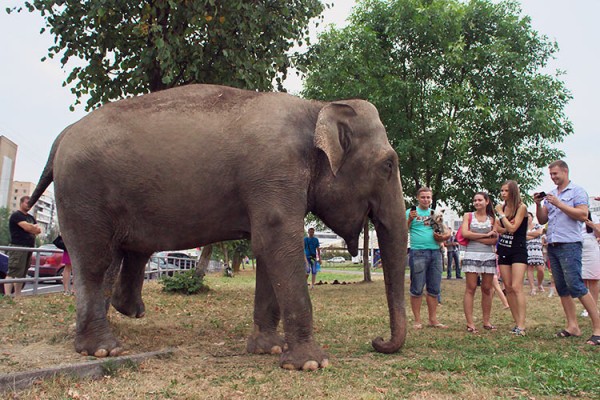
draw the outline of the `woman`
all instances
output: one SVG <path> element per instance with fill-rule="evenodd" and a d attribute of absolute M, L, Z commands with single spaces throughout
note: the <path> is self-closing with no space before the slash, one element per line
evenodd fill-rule
<path fill-rule="evenodd" d="M 544 292 L 543 284 L 544 274 L 544 260 L 542 240 L 543 228 L 541 225 L 534 223 L 534 217 L 532 213 L 528 211 L 528 228 L 526 236 L 527 242 L 528 263 L 527 272 L 530 289 L 530 295 L 534 295 L 538 292 Z M 534 270 L 537 270 L 537 292 L 534 283 Z"/>
<path fill-rule="evenodd" d="M 582 267 L 582 277 L 584 282 L 596 304 L 598 303 L 600 274 L 600 250 L 597 239 L 600 235 L 600 227 L 598 218 L 590 213 L 588 213 L 588 217 L 583 228 Z M 588 313 L 585 309 L 580 316 L 588 317 Z"/>
<path fill-rule="evenodd" d="M 517 336 L 525 336 L 526 332 L 525 328 L 526 306 L 523 290 L 523 283 L 528 260 L 526 241 L 527 223 L 527 209 L 521 200 L 519 188 L 515 181 L 507 181 L 501 188 L 501 196 L 505 203 L 496 206 L 498 217 L 495 224 L 495 229 L 500 235 L 498 242 L 498 263 L 506 290 L 506 294 L 515 325 L 511 332 Z"/>
<path fill-rule="evenodd" d="M 493 290 L 493 280 L 496 270 L 496 255 L 494 250 L 497 239 L 497 233 L 493 230 L 495 220 L 493 208 L 488 195 L 483 192 L 477 192 L 472 199 L 475 212 L 464 214 L 461 231 L 464 238 L 469 240 L 463 259 L 462 268 L 466 278 L 466 284 L 463 303 L 467 326 L 466 331 L 474 334 L 478 333 L 473 320 L 474 297 L 477 286 L 477 278 L 481 273 L 482 311 L 483 328 L 487 330 L 496 330 L 496 328 L 490 321 Z"/>

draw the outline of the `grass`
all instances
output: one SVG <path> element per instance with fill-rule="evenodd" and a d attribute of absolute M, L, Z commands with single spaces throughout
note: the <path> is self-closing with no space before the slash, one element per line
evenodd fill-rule
<path fill-rule="evenodd" d="M 310 291 L 314 316 L 315 338 L 330 354 L 331 367 L 313 373 L 291 372 L 278 368 L 278 357 L 250 355 L 245 352 L 246 338 L 252 327 L 254 276 L 252 271 L 245 270 L 232 279 L 216 275 L 206 277 L 210 292 L 192 296 L 167 294 L 154 282 L 144 285 L 147 316 L 141 319 L 129 319 L 111 310 L 109 316 L 113 329 L 131 354 L 174 347 L 178 350 L 172 357 L 148 360 L 138 367 L 116 368 L 107 358 L 105 378 L 98 380 L 78 380 L 72 377 L 62 377 L 37 383 L 29 389 L 4 395 L 21 398 L 60 399 L 147 399 L 229 399 L 300 398 L 365 399 L 432 398 L 437 399 L 524 398 L 600 398 L 600 349 L 583 344 L 591 332 L 589 319 L 579 318 L 584 336 L 577 338 L 558 339 L 553 334 L 564 326 L 559 298 L 540 295 L 528 297 L 528 336 L 512 337 L 508 332 L 513 325 L 509 312 L 502 309 L 500 301 L 494 298 L 493 321 L 499 328 L 495 333 L 482 330 L 479 335 L 466 334 L 462 307 L 463 281 L 443 281 L 443 304 L 439 310 L 440 320 L 451 326 L 448 330 L 428 328 L 413 331 L 410 315 L 407 342 L 398 354 L 385 355 L 374 352 L 370 343 L 375 336 L 389 337 L 389 322 L 382 278 L 376 275 L 372 284 L 321 285 Z M 48 295 L 25 298 L 16 303 L 7 299 L 0 300 L 0 374 L 79 362 L 86 360 L 73 351 L 73 329 L 75 314 L 72 297 Z M 340 273 L 319 273 L 319 280 L 361 281 L 362 275 Z M 480 309 L 475 308 L 476 323 L 480 326 Z"/>

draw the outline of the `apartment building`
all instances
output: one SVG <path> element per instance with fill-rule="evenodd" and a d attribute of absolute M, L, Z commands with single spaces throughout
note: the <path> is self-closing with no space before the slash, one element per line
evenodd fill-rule
<path fill-rule="evenodd" d="M 48 233 L 52 227 L 55 227 L 57 222 L 56 213 L 56 209 L 54 199 L 54 194 L 50 191 L 46 190 L 44 193 L 36 203 L 30 213 L 35 217 L 39 225 L 44 233 Z M 10 208 L 12 212 L 18 209 L 21 197 L 31 195 L 36 186 L 34 183 L 29 182 L 14 181 L 10 202 Z"/>
<path fill-rule="evenodd" d="M 0 207 L 6 207 L 10 208 L 10 199 L 12 191 L 11 187 L 14 177 L 15 163 L 18 146 L 13 142 L 4 136 L 0 136 Z"/>

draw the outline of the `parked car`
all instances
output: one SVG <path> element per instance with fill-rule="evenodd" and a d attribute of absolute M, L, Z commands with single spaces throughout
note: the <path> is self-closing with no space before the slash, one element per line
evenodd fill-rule
<path fill-rule="evenodd" d="M 181 252 L 163 251 L 165 252 L 158 252 L 155 256 L 163 259 L 171 266 L 168 268 L 183 269 L 193 269 L 196 265 L 196 259 L 185 253 Z"/>
<path fill-rule="evenodd" d="M 326 260 L 327 262 L 334 263 L 342 263 L 346 262 L 346 259 L 343 257 L 337 256 L 339 257 L 334 257 L 330 259 Z"/>
<path fill-rule="evenodd" d="M 62 252 L 40 251 L 42 252 L 34 252 L 31 258 L 30 268 L 28 270 L 28 275 L 32 277 L 35 275 L 35 268 L 37 257 L 40 257 L 39 277 L 49 277 L 56 276 L 61 278 L 56 280 L 56 282 L 62 282 L 62 275 L 64 269 L 64 265 L 62 262 Z M 59 249 L 53 244 L 45 244 L 39 247 L 40 249 L 57 250 Z"/>

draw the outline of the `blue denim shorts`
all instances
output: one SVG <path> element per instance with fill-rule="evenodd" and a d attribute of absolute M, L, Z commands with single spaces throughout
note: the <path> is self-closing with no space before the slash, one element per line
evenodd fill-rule
<path fill-rule="evenodd" d="M 410 275 L 410 292 L 411 296 L 416 297 L 422 296 L 425 285 L 430 296 L 438 296 L 441 291 L 442 265 L 442 253 L 438 250 L 415 250 L 411 249 L 409 257 Z"/>
<path fill-rule="evenodd" d="M 308 264 L 305 268 L 306 274 L 308 275 L 312 273 L 312 275 L 316 275 L 318 271 L 317 264 L 317 262 L 315 258 L 311 256 L 309 256 L 305 258 L 307 258 Z"/>
<path fill-rule="evenodd" d="M 584 284 L 582 277 L 582 242 L 550 244 L 548 244 L 548 256 L 555 285 L 558 295 L 562 297 L 570 295 L 573 298 L 579 298 L 587 294 L 588 290 Z"/>

